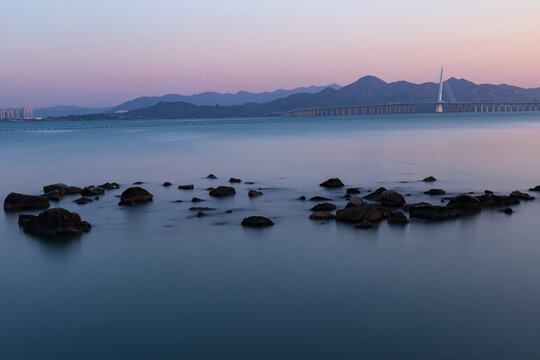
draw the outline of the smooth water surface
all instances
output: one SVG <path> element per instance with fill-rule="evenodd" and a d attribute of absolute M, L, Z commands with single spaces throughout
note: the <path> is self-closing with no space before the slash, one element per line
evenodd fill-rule
<path fill-rule="evenodd" d="M 510 217 L 492 209 L 460 220 L 432 224 L 415 220 L 405 227 L 391 227 L 384 221 L 374 230 L 358 230 L 346 224 L 308 220 L 313 202 L 295 200 L 301 195 L 330 197 L 339 207 L 345 206 L 344 189 L 326 190 L 317 185 L 330 177 L 340 177 L 348 187 L 360 187 L 363 195 L 381 186 L 409 194 L 407 202 L 441 200 L 422 193 L 432 187 L 443 188 L 451 195 L 490 189 L 503 194 L 540 185 L 540 113 L 521 114 L 459 114 L 362 117 L 190 120 L 0 123 L 0 195 L 4 198 L 10 191 L 40 195 L 43 185 L 59 182 L 81 186 L 117 181 L 123 189 L 110 191 L 89 205 L 75 205 L 68 196 L 55 205 L 77 212 L 94 226 L 91 232 L 69 242 L 55 243 L 22 233 L 17 224 L 18 212 L 0 215 L 0 359 L 495 359 L 536 359 L 540 357 L 540 202 L 521 203 Z M 154 202 L 131 208 L 119 207 L 117 195 L 135 181 L 154 194 Z M 236 185 L 236 197 L 210 200 L 206 187 L 228 184 L 229 176 L 256 183 Z M 272 217 L 276 226 L 261 230 L 244 229 L 238 224 L 250 214 Z M 197 217 L 191 206 L 213 206 L 206 217 Z M 247 191 L 261 188 L 265 195 L 250 200 Z M 440 179 L 433 185 L 420 181 L 430 174 Z M 194 191 L 176 189 L 178 184 L 195 184 Z M 195 204 L 190 201 L 195 195 L 208 201 Z M 162 188 L 163 181 L 172 181 L 173 187 Z M 217 180 L 205 179 L 210 172 L 218 176 Z"/>

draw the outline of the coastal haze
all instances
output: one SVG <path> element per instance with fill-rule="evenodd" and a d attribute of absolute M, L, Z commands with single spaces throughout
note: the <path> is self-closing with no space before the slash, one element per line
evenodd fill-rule
<path fill-rule="evenodd" d="M 355 1 L 350 0 L 248 1 L 97 0 L 92 2 L 3 0 L 0 4 L 0 83 L 0 197 L 5 202 L 0 229 L 0 360 L 173 359 L 537 359 L 540 353 L 540 249 L 538 217 L 540 213 L 540 96 L 538 0 L 444 1 L 411 0 Z"/>

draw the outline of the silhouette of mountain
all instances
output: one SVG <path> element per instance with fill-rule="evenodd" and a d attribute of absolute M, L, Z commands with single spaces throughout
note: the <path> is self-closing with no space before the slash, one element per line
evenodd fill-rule
<path fill-rule="evenodd" d="M 248 103 L 262 103 L 289 96 L 298 93 L 316 93 L 328 87 L 338 89 L 342 87 L 336 84 L 332 84 L 328 86 L 317 86 L 301 87 L 291 90 L 279 89 L 271 92 L 253 93 L 242 91 L 235 93 L 228 93 L 206 92 L 198 94 L 185 96 L 183 95 L 172 94 L 156 97 L 140 97 L 123 103 L 112 108 L 110 112 L 140 109 L 152 106 L 162 102 L 175 102 L 180 101 L 196 105 L 220 105 L 225 106 L 240 105 Z"/>

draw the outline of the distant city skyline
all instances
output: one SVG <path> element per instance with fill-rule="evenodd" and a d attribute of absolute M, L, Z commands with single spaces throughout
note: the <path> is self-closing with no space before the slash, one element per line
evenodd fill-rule
<path fill-rule="evenodd" d="M 525 87 L 540 87 L 540 73 L 536 70 L 540 59 L 540 50 L 537 46 L 540 24 L 537 20 L 540 4 L 538 0 L 488 0 L 466 1 L 390 0 L 375 2 L 344 0 L 300 0 L 292 2 L 263 0 L 255 2 L 236 0 L 225 2 L 215 0 L 191 1 L 156 0 L 151 3 L 143 0 L 98 0 L 91 2 L 75 2 L 63 0 L 39 1 L 4 0 L 0 4 L 0 12 L 7 15 L 0 24 L 0 39 L 3 51 L 0 61 L 0 106 L 22 106 L 41 107 L 57 105 L 111 106 L 136 97 L 177 93 L 187 95 L 206 91 L 233 92 L 244 90 L 255 92 L 337 83 L 346 85 L 365 75 L 378 76 L 386 81 L 437 82 L 440 66 L 445 65 L 446 78 L 454 76 L 480 83 L 504 83 Z"/>

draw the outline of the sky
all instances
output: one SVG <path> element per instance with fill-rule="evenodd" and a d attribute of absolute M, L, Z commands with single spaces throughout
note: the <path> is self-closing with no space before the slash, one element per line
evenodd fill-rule
<path fill-rule="evenodd" d="M 254 0 L 0 0 L 0 106 L 26 106 L 39 107 L 57 105 L 110 106 L 142 95 L 155 96 L 169 93 L 190 94 L 206 91 L 233 92 L 244 90 L 255 92 L 312 85 L 348 84 L 365 75 L 375 75 L 386 81 L 405 80 L 415 82 L 438 81 L 440 66 L 445 65 L 445 77 L 465 78 L 478 83 L 506 83 L 526 87 L 540 87 L 540 41 L 539 0 Z"/>

